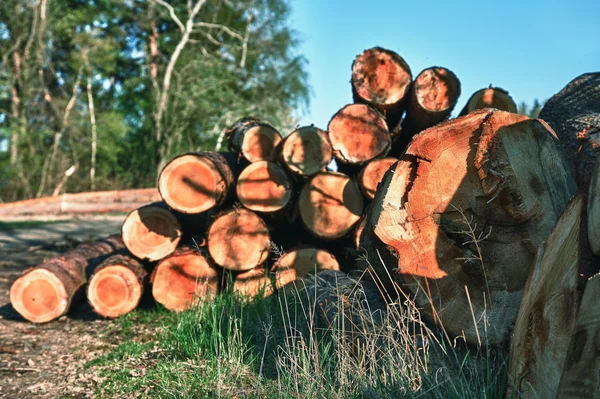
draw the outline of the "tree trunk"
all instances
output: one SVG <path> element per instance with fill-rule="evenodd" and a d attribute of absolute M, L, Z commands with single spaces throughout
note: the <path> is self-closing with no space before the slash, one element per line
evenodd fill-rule
<path fill-rule="evenodd" d="M 333 157 L 332 148 L 327 133 L 313 126 L 305 126 L 297 129 L 284 139 L 281 145 L 281 162 L 295 175 L 303 177 L 309 177 L 323 170 L 331 161 Z"/>
<path fill-rule="evenodd" d="M 416 137 L 391 173 L 386 174 L 369 209 L 365 230 L 361 237 L 361 247 L 367 251 L 369 261 L 382 281 L 387 282 L 390 292 L 394 292 L 392 281 L 414 294 L 417 304 L 429 319 L 438 323 L 454 336 L 464 336 L 469 343 L 480 343 L 483 336 L 491 344 L 503 341 L 509 336 L 524 286 L 539 246 L 546 238 L 576 188 L 566 157 L 557 138 L 541 122 L 519 115 L 489 109 L 475 112 L 429 129 Z"/>
<path fill-rule="evenodd" d="M 225 212 L 214 221 L 208 232 L 208 250 L 215 263 L 228 270 L 241 271 L 249 270 L 263 264 L 267 259 L 270 249 L 270 236 L 265 222 L 254 212 L 241 208 L 235 208 Z"/>
<path fill-rule="evenodd" d="M 233 282 L 233 292 L 238 295 L 247 299 L 253 298 L 260 294 L 264 297 L 268 297 L 274 292 L 272 283 L 265 269 L 260 267 L 258 268 L 254 268 L 236 275 Z"/>
<path fill-rule="evenodd" d="M 363 194 L 368 200 L 372 200 L 374 198 L 378 185 L 382 180 L 385 174 L 390 168 L 394 164 L 399 161 L 397 158 L 389 157 L 375 159 L 368 163 L 357 175 L 357 181 L 360 189 Z"/>
<path fill-rule="evenodd" d="M 219 153 L 210 152 L 183 154 L 173 159 L 161 171 L 158 182 L 158 189 L 165 203 L 175 210 L 185 214 L 197 214 L 222 205 L 233 188 L 234 182 L 234 176 L 226 158 Z"/>
<path fill-rule="evenodd" d="M 92 270 L 108 256 L 125 248 L 120 236 L 112 236 L 107 238 L 98 240 L 90 243 L 83 244 L 61 256 L 50 259 L 36 267 L 28 270 L 12 284 L 10 291 L 10 300 L 13 307 L 26 319 L 35 323 L 42 323 L 54 320 L 67 313 L 86 281 L 86 273 Z"/>
<path fill-rule="evenodd" d="M 144 287 L 147 282 L 148 273 L 140 262 L 131 256 L 123 255 L 114 255 L 105 260 L 94 272 L 90 278 L 87 290 L 87 298 L 93 310 L 98 314 L 104 317 L 113 318 L 129 313 L 137 307 L 144 291 Z"/>
<path fill-rule="evenodd" d="M 205 256 L 195 249 L 188 247 L 180 247 L 172 254 L 160 261 L 157 265 L 151 277 L 152 289 L 152 295 L 156 301 L 172 311 L 182 311 L 190 308 L 205 300 L 212 298 L 217 294 L 219 286 L 219 271 L 211 265 Z"/>
<path fill-rule="evenodd" d="M 454 108 L 461 93 L 461 87 L 460 82 L 456 75 L 451 71 L 442 67 L 431 67 L 422 71 L 417 77 L 411 88 L 406 115 L 402 124 L 402 141 L 408 145 L 412 136 L 447 119 Z"/>
<path fill-rule="evenodd" d="M 600 298 L 600 276 L 596 275 L 587 282 L 575 324 L 574 332 L 571 338 L 569 347 L 559 384 L 557 398 L 565 399 L 584 398 L 599 398 L 598 386 L 600 386 L 600 360 L 598 342 L 600 334 L 600 313 L 598 307 L 598 298 Z"/>
<path fill-rule="evenodd" d="M 304 185 L 299 196 L 299 209 L 301 220 L 309 231 L 318 238 L 330 240 L 340 238 L 347 234 L 358 221 L 362 215 L 364 203 L 362 196 L 354 180 L 342 173 L 328 172 L 320 172 Z"/>
<path fill-rule="evenodd" d="M 177 247 L 182 235 L 182 231 L 178 220 L 162 201 L 144 206 L 130 213 L 126 218 L 122 226 L 122 235 L 124 243 L 129 251 L 138 258 L 150 261 L 157 261 L 173 253 Z"/>
<path fill-rule="evenodd" d="M 333 116 L 328 125 L 329 138 L 332 144 L 333 153 L 337 160 L 344 164 L 359 165 L 369 161 L 379 156 L 383 156 L 389 151 L 391 144 L 391 139 L 384 117 L 377 111 L 365 104 L 351 104 L 344 107 Z"/>
<path fill-rule="evenodd" d="M 378 47 L 374 47 L 366 50 L 356 57 L 352 65 L 352 82 L 353 98 L 355 103 L 362 103 L 370 105 L 381 112 L 386 118 L 390 132 L 394 129 L 400 121 L 405 108 L 410 86 L 412 81 L 412 74 L 409 66 L 401 56 L 392 51 Z"/>
<path fill-rule="evenodd" d="M 588 200 L 588 207 L 587 211 L 588 215 L 588 236 L 591 249 L 595 255 L 600 256 L 600 155 L 596 161 L 596 167 L 592 179 Z"/>
<path fill-rule="evenodd" d="M 230 150 L 234 151 L 251 163 L 259 161 L 276 161 L 277 157 L 277 150 L 282 138 L 279 132 L 270 125 L 254 118 L 243 118 L 237 122 L 225 132 L 227 138 Z"/>
<path fill-rule="evenodd" d="M 463 116 L 476 110 L 488 108 L 493 108 L 514 113 L 517 113 L 517 107 L 514 101 L 507 91 L 498 87 L 491 87 L 491 84 L 490 87 L 486 89 L 482 89 L 476 92 L 470 97 L 465 106 L 460 113 L 459 116 Z"/>
<path fill-rule="evenodd" d="M 554 227 L 546 243 L 541 246 L 535 263 L 526 285 L 516 321 L 510 351 L 509 380 L 511 397 L 524 397 L 557 398 L 557 392 L 571 337 L 574 331 L 579 296 L 578 289 L 578 261 L 579 233 L 584 202 L 579 195 L 572 199 Z"/>
<path fill-rule="evenodd" d="M 298 279 L 303 278 L 322 270 L 340 270 L 340 266 L 334 255 L 325 250 L 311 247 L 306 248 L 297 248 L 283 254 L 274 265 L 271 271 L 275 276 L 276 288 L 280 289 L 284 286 Z"/>
<path fill-rule="evenodd" d="M 291 205 L 293 198 L 293 182 L 284 169 L 275 163 L 266 161 L 259 161 L 251 164 L 245 168 L 239 176 L 236 187 L 236 191 L 238 199 L 245 207 L 253 211 L 265 213 L 271 213 L 278 212 Z"/>

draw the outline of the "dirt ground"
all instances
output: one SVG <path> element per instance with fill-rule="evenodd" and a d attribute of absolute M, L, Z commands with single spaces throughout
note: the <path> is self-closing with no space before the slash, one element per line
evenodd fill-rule
<path fill-rule="evenodd" d="M 61 220 L 54 220 L 40 223 L 36 221 L 0 222 L 0 398 L 31 398 L 92 397 L 98 377 L 94 375 L 87 375 L 82 366 L 85 362 L 94 358 L 110 347 L 120 342 L 118 328 L 115 323 L 95 316 L 86 301 L 80 301 L 68 315 L 50 323 L 39 325 L 27 322 L 11 307 L 9 300 L 9 290 L 12 283 L 25 269 L 73 247 L 79 242 L 119 232 L 124 216 L 103 216 Z"/>

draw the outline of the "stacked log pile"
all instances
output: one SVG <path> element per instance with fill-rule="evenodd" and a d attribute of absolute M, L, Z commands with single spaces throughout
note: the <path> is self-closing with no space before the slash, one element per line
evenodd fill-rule
<path fill-rule="evenodd" d="M 425 69 L 413 80 L 409 66 L 401 56 L 389 50 L 374 47 L 357 56 L 352 66 L 353 104 L 347 104 L 334 114 L 326 130 L 313 126 L 302 126 L 284 136 L 272 125 L 255 118 L 243 118 L 226 131 L 230 153 L 192 152 L 174 157 L 163 169 L 157 182 L 161 200 L 131 211 L 123 223 L 122 236 L 84 245 L 28 271 L 11 287 L 11 301 L 16 310 L 32 322 L 48 322 L 66 313 L 88 278 L 87 297 L 94 310 L 104 317 L 116 317 L 135 309 L 148 283 L 154 299 L 168 309 L 178 312 L 228 290 L 247 297 L 271 295 L 297 279 L 322 270 L 362 271 L 368 266 L 386 287 L 389 300 L 414 299 L 427 321 L 443 329 L 448 336 L 464 338 L 469 345 L 499 344 L 512 338 L 510 383 L 526 380 L 543 398 L 580 389 L 573 380 L 581 368 L 597 361 L 597 356 L 583 355 L 580 350 L 598 336 L 598 312 L 591 302 L 598 285 L 596 280 L 586 289 L 586 279 L 600 270 L 600 178 L 598 104 L 600 88 L 599 74 L 585 75 L 549 101 L 542 113 L 548 121 L 517 115 L 514 102 L 505 90 L 490 87 L 473 94 L 458 119 L 447 120 L 460 94 L 460 83 L 453 71 L 437 66 Z M 589 341 L 577 342 L 578 334 L 589 334 Z M 334 159 L 338 170 L 329 168 Z"/>

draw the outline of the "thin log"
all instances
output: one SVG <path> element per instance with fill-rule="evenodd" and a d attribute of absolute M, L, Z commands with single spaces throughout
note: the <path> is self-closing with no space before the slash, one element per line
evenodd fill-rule
<path fill-rule="evenodd" d="M 189 153 L 178 156 L 169 162 L 161 171 L 158 182 L 158 189 L 165 203 L 175 210 L 185 214 L 197 214 L 222 205 L 233 188 L 234 182 L 234 176 L 226 158 L 222 154 L 213 152 L 203 152 L 199 153 Z"/>
<path fill-rule="evenodd" d="M 28 270 L 12 284 L 10 291 L 10 301 L 15 310 L 26 319 L 35 323 L 44 323 L 54 320 L 67 313 L 77 298 L 76 296 L 86 281 L 86 271 L 88 273 L 101 263 L 106 257 L 125 248 L 121 236 L 110 236 L 110 237 L 81 245 L 63 255 L 50 259 L 35 267 Z"/>
<path fill-rule="evenodd" d="M 340 270 L 340 266 L 334 255 L 325 250 L 312 247 L 294 249 L 282 255 L 273 266 L 271 271 L 275 276 L 275 285 L 278 290 L 298 279 L 305 278 L 310 275 L 322 270 Z"/>
<path fill-rule="evenodd" d="M 141 259 L 145 259 L 149 261 L 157 261 L 174 252 L 178 245 L 182 235 L 182 229 L 175 215 L 169 210 L 164 202 L 159 202 L 144 206 L 130 213 L 126 218 L 122 226 L 122 235 L 124 243 L 127 248 L 132 254 Z"/>
<path fill-rule="evenodd" d="M 340 238 L 347 234 L 360 218 L 363 212 L 364 200 L 354 180 L 342 173 L 330 172 L 321 172 L 316 175 L 302 188 L 299 198 L 299 208 L 301 220 L 309 231 L 318 238 L 327 239 L 335 239 Z"/>
<path fill-rule="evenodd" d="M 361 170 L 357 176 L 357 181 L 360 189 L 363 194 L 368 200 L 372 200 L 374 198 L 378 185 L 382 180 L 385 174 L 390 168 L 394 164 L 399 160 L 393 157 L 385 157 L 381 158 L 375 159 L 370 162 Z"/>
<path fill-rule="evenodd" d="M 237 122 L 227 130 L 225 134 L 229 145 L 230 150 L 237 152 L 244 158 L 251 163 L 259 161 L 276 161 L 278 155 L 277 150 L 279 145 L 282 140 L 281 134 L 272 126 L 255 118 L 243 118 Z"/>
<path fill-rule="evenodd" d="M 126 314 L 137 308 L 144 291 L 144 287 L 147 282 L 148 274 L 141 262 L 131 256 L 125 255 L 115 255 L 108 258 L 97 267 L 89 280 L 87 291 L 87 298 L 94 312 L 104 317 L 111 318 L 115 318 Z"/>
<path fill-rule="evenodd" d="M 249 210 L 241 208 L 235 208 L 225 212 L 215 219 L 208 232 L 208 250 L 215 263 L 228 270 L 241 271 L 249 270 L 263 264 L 267 259 L 270 248 L 270 236 L 265 222 L 255 213 Z"/>
<path fill-rule="evenodd" d="M 249 299 L 253 298 L 260 294 L 264 297 L 270 296 L 274 291 L 271 279 L 269 277 L 264 268 L 254 268 L 235 276 L 233 283 L 233 292 L 241 297 Z"/>
<path fill-rule="evenodd" d="M 558 398 L 563 396 L 556 396 L 571 337 L 574 331 L 579 297 L 578 289 L 579 233 L 584 204 L 581 196 L 576 196 L 571 201 L 557 222 L 544 245 L 542 245 L 524 291 L 515 325 L 514 333 L 511 343 L 509 372 L 510 396 L 520 397 Z"/>
<path fill-rule="evenodd" d="M 305 126 L 297 129 L 284 139 L 282 143 L 281 156 L 281 161 L 283 165 L 295 175 L 306 177 L 312 176 L 325 168 L 331 161 L 333 157 L 333 151 L 327 133 L 313 126 Z"/>
<path fill-rule="evenodd" d="M 157 265 L 151 277 L 152 289 L 152 294 L 155 300 L 166 308 L 173 311 L 182 311 L 188 309 L 212 298 L 217 294 L 219 286 L 219 271 L 211 265 L 207 258 L 194 248 L 184 246 L 179 248 L 172 254 L 160 261 Z"/>
<path fill-rule="evenodd" d="M 492 87 L 490 84 L 490 87 L 486 89 L 482 89 L 476 92 L 470 97 L 465 106 L 460 113 L 459 116 L 463 116 L 476 110 L 488 108 L 493 108 L 508 112 L 517 113 L 517 108 L 516 104 L 510 95 L 508 91 L 498 87 Z"/>
<path fill-rule="evenodd" d="M 280 211 L 291 204 L 293 197 L 293 182 L 284 169 L 275 163 L 266 161 L 259 161 L 251 164 L 245 168 L 239 176 L 236 186 L 236 191 L 238 199 L 245 207 L 253 211 L 265 213 L 272 213 Z"/>
<path fill-rule="evenodd" d="M 369 262 L 381 280 L 387 283 L 390 293 L 394 292 L 394 282 L 412 295 L 426 318 L 439 324 L 451 335 L 465 337 L 469 343 L 500 343 L 509 337 L 529 271 L 533 266 L 538 247 L 544 242 L 569 199 L 576 191 L 575 180 L 569 170 L 568 161 L 557 138 L 544 124 L 521 115 L 487 109 L 437 125 L 416 136 L 398 163 L 383 179 L 367 214 L 366 228 L 361 237 L 361 247 L 366 250 Z"/>

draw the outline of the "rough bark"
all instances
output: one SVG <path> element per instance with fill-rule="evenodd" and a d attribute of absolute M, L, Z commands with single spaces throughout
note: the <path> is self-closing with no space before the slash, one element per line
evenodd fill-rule
<path fill-rule="evenodd" d="M 368 259 L 382 281 L 386 281 L 392 293 L 391 282 L 395 282 L 411 293 L 427 318 L 438 323 L 454 336 L 464 336 L 469 343 L 480 343 L 484 339 L 491 343 L 503 342 L 509 336 L 525 283 L 539 246 L 546 238 L 576 188 L 566 157 L 557 138 L 539 121 L 519 115 L 487 109 L 438 125 L 416 136 L 400 161 L 384 178 L 367 215 L 366 227 L 361 237 L 361 247 L 367 251 Z"/>
<path fill-rule="evenodd" d="M 486 89 L 482 89 L 476 92 L 470 97 L 465 106 L 460 113 L 459 116 L 463 116 L 476 110 L 488 108 L 493 108 L 514 113 L 517 113 L 517 107 L 515 102 L 506 90 L 498 87 L 492 87 L 490 84 L 490 87 Z"/>
<path fill-rule="evenodd" d="M 576 196 L 570 202 L 553 229 L 546 243 L 542 245 L 524 291 L 511 343 L 509 373 L 510 392 L 517 397 L 555 398 L 560 396 L 556 396 L 571 337 L 574 331 L 579 297 L 578 289 L 579 233 L 584 205 L 581 196 Z"/>
<path fill-rule="evenodd" d="M 266 161 L 259 161 L 251 164 L 244 169 L 238 178 L 236 186 L 236 191 L 238 199 L 242 205 L 253 211 L 265 213 L 271 213 L 278 212 L 291 205 L 293 198 L 293 182 L 284 169 L 275 163 Z"/>
<path fill-rule="evenodd" d="M 582 398 L 600 398 L 600 393 L 597 389 L 600 384 L 600 348 L 598 342 L 600 334 L 600 314 L 598 306 L 598 298 L 600 298 L 600 276 L 596 275 L 587 282 L 575 324 L 574 332 L 571 339 L 558 389 L 557 398 L 567 399 Z"/>
<path fill-rule="evenodd" d="M 226 131 L 226 135 L 230 150 L 238 153 L 250 163 L 260 161 L 276 161 L 277 157 L 277 150 L 279 145 L 282 140 L 281 134 L 272 126 L 255 118 L 243 118 L 237 122 Z"/>
<path fill-rule="evenodd" d="M 157 261 L 174 252 L 178 245 L 182 235 L 182 229 L 176 217 L 167 207 L 162 201 L 148 205 L 144 206 L 130 213 L 126 218 L 122 226 L 122 234 L 123 240 L 127 248 L 132 254 L 141 259 L 145 259 L 151 261 Z"/>
<path fill-rule="evenodd" d="M 461 93 L 461 87 L 460 82 L 456 75 L 451 71 L 442 67 L 431 67 L 422 71 L 415 80 L 411 88 L 407 108 L 406 115 L 402 123 L 402 135 L 405 142 L 417 133 L 437 124 L 448 118 L 455 106 Z"/>
<path fill-rule="evenodd" d="M 368 104 L 383 113 L 386 118 L 390 132 L 399 123 L 405 108 L 410 86 L 412 81 L 412 74 L 409 66 L 401 56 L 392 51 L 378 47 L 374 47 L 366 50 L 356 57 L 352 65 L 352 86 L 354 102 Z"/>
<path fill-rule="evenodd" d="M 375 159 L 368 163 L 357 175 L 357 181 L 360 189 L 363 194 L 368 200 L 372 200 L 374 198 L 378 185 L 382 180 L 385 174 L 389 168 L 399 160 L 393 157 L 385 157 L 381 158 Z"/>
<path fill-rule="evenodd" d="M 270 236 L 265 222 L 255 213 L 249 210 L 241 208 L 235 208 L 225 212 L 215 219 L 208 232 L 208 250 L 215 263 L 228 270 L 241 271 L 249 270 L 263 264 L 267 259 L 270 248 Z"/>
<path fill-rule="evenodd" d="M 331 142 L 335 158 L 343 164 L 363 164 L 379 156 L 383 156 L 389 151 L 391 144 L 391 139 L 384 117 L 377 111 L 366 104 L 351 104 L 345 106 L 334 115 L 330 121 L 328 127 L 329 138 Z"/>
<path fill-rule="evenodd" d="M 196 214 L 210 210 L 223 204 L 233 188 L 234 184 L 234 176 L 228 161 L 222 154 L 214 152 L 202 152 L 200 153 L 189 153 L 181 155 L 171 160 L 161 171 L 158 182 L 158 190 L 165 203 L 175 210 L 185 214 Z"/>
<path fill-rule="evenodd" d="M 151 277 L 152 289 L 152 295 L 156 301 L 172 311 L 183 311 L 212 298 L 217 294 L 219 286 L 219 272 L 200 252 L 193 248 L 187 247 L 180 247 L 171 255 L 165 258 L 158 263 Z"/>
<path fill-rule="evenodd" d="M 238 295 L 247 299 L 253 298 L 260 294 L 264 297 L 270 296 L 274 291 L 271 279 L 269 277 L 264 268 L 254 268 L 235 276 L 233 283 L 233 292 Z"/>
<path fill-rule="evenodd" d="M 110 237 L 81 245 L 61 256 L 50 259 L 35 267 L 28 270 L 12 284 L 10 291 L 10 300 L 13 307 L 26 319 L 35 323 L 42 323 L 51 321 L 67 313 L 70 308 L 75 301 L 80 290 L 86 281 L 86 276 L 108 256 L 125 248 L 120 236 L 111 236 Z"/>
<path fill-rule="evenodd" d="M 340 238 L 347 234 L 358 221 L 362 215 L 364 204 L 362 196 L 354 180 L 342 173 L 328 172 L 322 172 L 315 175 L 302 189 L 299 198 L 299 207 L 300 217 L 303 223 L 310 232 L 318 238 L 327 239 L 335 239 Z"/>
<path fill-rule="evenodd" d="M 327 133 L 313 126 L 305 126 L 297 129 L 284 139 L 281 145 L 281 162 L 295 175 L 303 177 L 308 177 L 313 175 L 324 169 L 331 161 L 333 157 L 333 151 Z"/>
<path fill-rule="evenodd" d="M 588 236 L 591 249 L 595 255 L 600 256 L 600 157 L 598 157 L 596 161 L 596 167 L 593 175 L 588 198 L 587 218 L 588 228 Z"/>
<path fill-rule="evenodd" d="M 326 250 L 310 247 L 304 248 L 297 248 L 283 254 L 272 267 L 271 271 L 275 276 L 275 285 L 277 289 L 281 289 L 282 287 L 295 281 L 298 279 L 306 277 L 322 270 L 340 270 L 340 266 L 335 256 Z"/>
<path fill-rule="evenodd" d="M 104 317 L 111 318 L 115 318 L 128 313 L 135 309 L 138 305 L 143 294 L 145 285 L 148 279 L 148 273 L 141 262 L 131 256 L 125 255 L 113 255 L 107 259 L 99 266 L 95 270 L 89 280 L 87 291 L 87 298 L 93 310 L 98 314 Z"/>

